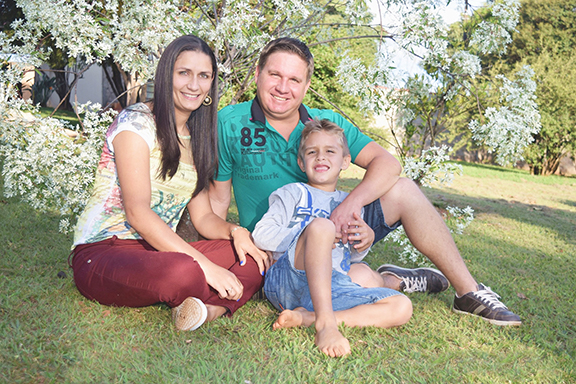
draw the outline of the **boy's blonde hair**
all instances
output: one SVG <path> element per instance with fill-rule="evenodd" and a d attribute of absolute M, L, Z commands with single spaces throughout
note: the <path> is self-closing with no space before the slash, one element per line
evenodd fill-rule
<path fill-rule="evenodd" d="M 349 149 L 347 140 L 344 133 L 344 130 L 336 124 L 326 119 L 318 120 L 319 119 L 314 119 L 307 122 L 301 134 L 301 138 L 298 151 L 298 156 L 303 162 L 304 158 L 305 142 L 312 133 L 317 132 L 324 132 L 338 137 L 342 148 L 344 157 L 351 154 Z"/>

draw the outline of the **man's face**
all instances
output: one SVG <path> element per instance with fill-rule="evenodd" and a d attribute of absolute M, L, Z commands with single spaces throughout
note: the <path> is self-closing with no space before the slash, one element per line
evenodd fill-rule
<path fill-rule="evenodd" d="M 308 69 L 305 61 L 295 54 L 280 51 L 271 54 L 262 70 L 256 70 L 257 95 L 264 113 L 268 120 L 282 120 L 293 119 L 298 113 L 298 109 L 303 100 L 311 81 L 307 80 L 307 73 Z"/>

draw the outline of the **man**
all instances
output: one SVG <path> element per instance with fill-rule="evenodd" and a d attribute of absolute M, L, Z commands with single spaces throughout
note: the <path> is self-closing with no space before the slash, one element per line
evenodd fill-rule
<path fill-rule="evenodd" d="M 219 175 L 209 193 L 214 211 L 222 217 L 226 217 L 233 187 L 241 225 L 251 230 L 268 208 L 268 197 L 275 189 L 292 182 L 307 181 L 297 164 L 297 150 L 301 132 L 306 122 L 313 118 L 330 120 L 344 129 L 354 163 L 366 170 L 364 178 L 335 210 L 330 217 L 343 241 L 355 239 L 353 229 L 348 229 L 348 223 L 354 221 L 354 213 L 358 214 L 366 206 L 366 221 L 374 232 L 374 241 L 378 241 L 402 224 L 412 244 L 432 261 L 439 270 L 424 268 L 411 270 L 383 264 L 376 272 L 360 262 L 349 274 L 353 281 L 364 287 L 386 287 L 406 291 L 440 292 L 448 288 L 450 280 L 456 291 L 453 308 L 455 312 L 477 315 L 495 325 L 521 325 L 520 318 L 499 301 L 499 296 L 488 288 L 476 282 L 469 272 L 442 218 L 413 181 L 400 177 L 401 165 L 389 152 L 363 134 L 340 115 L 330 110 L 309 109 L 301 103 L 309 87 L 314 65 L 312 54 L 303 42 L 290 38 L 280 38 L 269 43 L 262 51 L 255 75 L 257 94 L 253 101 L 226 107 L 219 112 Z"/>

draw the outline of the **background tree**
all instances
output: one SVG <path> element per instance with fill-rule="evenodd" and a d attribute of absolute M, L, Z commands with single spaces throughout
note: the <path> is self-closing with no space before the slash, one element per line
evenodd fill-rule
<path fill-rule="evenodd" d="M 467 103 L 476 107 L 478 119 L 466 122 L 473 138 L 484 143 L 499 156 L 498 160 L 504 163 L 518 157 L 538 127 L 538 112 L 533 101 L 534 89 L 529 70 L 524 70 L 517 79 L 498 78 L 493 89 L 501 94 L 492 106 L 477 103 L 478 90 L 473 80 L 483 70 L 478 54 L 502 54 L 516 24 L 519 4 L 517 0 L 500 0 L 489 4 L 489 17 L 482 19 L 470 33 L 469 42 L 463 47 L 450 46 L 448 27 L 440 16 L 443 1 L 377 0 L 378 14 L 374 23 L 366 0 L 293 0 L 289 1 L 263 0 L 198 1 L 108 0 L 100 1 L 16 0 L 25 17 L 10 24 L 15 35 L 0 34 L 0 50 L 28 55 L 31 63 L 38 64 L 50 54 L 50 47 L 39 43 L 47 34 L 53 39 L 55 48 L 62 50 L 77 63 L 114 65 L 123 80 L 129 105 L 137 100 L 140 87 L 152 79 L 157 60 L 165 46 L 176 37 L 185 34 L 195 34 L 206 40 L 213 48 L 219 62 L 222 105 L 253 98 L 253 77 L 259 53 L 265 44 L 275 37 L 294 36 L 308 43 L 316 56 L 316 73 L 306 103 L 314 107 L 337 108 L 361 127 L 367 127 L 371 114 L 389 111 L 397 123 L 398 132 L 419 113 L 427 116 L 421 131 L 390 142 L 396 143 L 408 174 L 423 185 L 436 181 L 449 180 L 450 167 L 444 166 L 446 149 L 433 147 L 441 126 L 439 117 L 458 114 L 458 106 Z M 20 102 L 10 90 L 19 76 L 16 70 L 0 73 L 0 129 L 0 151 L 4 156 L 5 192 L 24 195 L 31 201 L 41 201 L 49 190 L 51 202 L 59 198 L 61 214 L 71 194 L 71 185 L 45 167 L 46 159 L 36 156 L 17 158 L 12 155 L 28 148 L 41 148 L 46 137 L 56 143 L 50 147 L 62 152 L 58 158 L 74 158 L 99 151 L 78 150 L 69 154 L 58 136 L 68 128 L 79 131 L 75 140 L 85 145 L 96 145 L 99 140 L 91 140 L 104 131 L 95 127 L 108 121 L 93 116 L 77 127 L 65 127 L 62 123 L 36 116 L 33 122 L 25 120 L 21 112 L 32 109 L 30 105 Z M 398 77 L 392 57 L 398 49 L 421 59 L 427 75 Z M 75 166 L 77 179 L 82 181 L 82 186 L 74 186 L 73 195 L 79 195 L 79 189 L 88 189 L 93 176 L 92 162 L 86 161 L 84 166 Z M 409 145 L 420 146 L 421 161 L 404 151 Z M 474 11 L 466 0 L 460 0 L 466 12 Z M 82 205 L 78 201 L 71 215 Z M 440 106 L 442 112 L 429 112 Z M 53 191 L 64 191 L 56 198 Z M 39 179 L 43 186 L 35 186 Z"/>
<path fill-rule="evenodd" d="M 535 93 L 541 118 L 541 130 L 532 134 L 533 143 L 529 145 L 522 155 L 529 166 L 532 174 L 551 174 L 557 171 L 561 158 L 576 151 L 576 133 L 576 100 L 572 88 L 576 81 L 574 62 L 576 58 L 576 1 L 552 1 L 530 0 L 523 1 L 519 16 L 519 22 L 511 36 L 513 40 L 504 54 L 480 54 L 483 70 L 474 80 L 478 102 L 484 105 L 493 104 L 500 95 L 493 92 L 493 85 L 499 74 L 510 75 L 527 64 L 532 68 L 537 86 Z M 466 46 L 470 40 L 471 32 L 484 20 L 493 17 L 487 8 L 475 13 L 461 23 L 454 24 L 451 29 L 451 45 L 458 47 Z M 466 147 L 467 150 L 482 154 L 482 147 L 471 142 L 472 132 L 461 125 L 451 125 L 444 135 L 456 148 Z M 468 119 L 478 119 L 482 117 L 473 109 L 469 109 Z M 484 156 L 484 160 L 493 158 Z"/>
<path fill-rule="evenodd" d="M 527 0 L 522 2 L 519 22 L 508 53 L 495 63 L 505 71 L 511 71 L 520 66 L 528 64 L 535 70 L 538 87 L 536 93 L 542 120 L 542 129 L 534 137 L 534 143 L 530 145 L 524 155 L 532 174 L 552 174 L 557 171 L 561 158 L 576 151 L 576 96 L 574 92 L 576 81 L 576 70 L 574 66 L 576 62 L 576 0 Z"/>
<path fill-rule="evenodd" d="M 46 72 L 50 73 L 55 79 L 54 84 L 54 88 L 60 99 L 59 108 L 65 110 L 74 110 L 70 101 L 71 84 L 75 84 L 78 76 L 74 71 L 75 60 L 69 57 L 65 49 L 61 49 L 55 46 L 53 39 L 48 34 L 42 41 L 42 43 L 47 45 L 49 53 L 46 59 L 46 63 L 50 69 Z M 74 80 L 70 81 L 70 76 L 71 74 Z"/>
<path fill-rule="evenodd" d="M 23 18 L 23 13 L 21 9 L 17 5 L 15 0 L 0 0 L 0 30 L 7 33 L 12 34 L 12 30 L 11 25 L 13 21 L 19 18 Z"/>
<path fill-rule="evenodd" d="M 497 162 L 504 165 L 516 161 L 539 128 L 539 115 L 534 99 L 535 84 L 531 79 L 532 73 L 528 68 L 522 69 L 510 80 L 501 75 L 493 77 L 489 85 L 475 80 L 487 69 L 482 66 L 481 55 L 501 55 L 505 52 L 518 18 L 519 1 L 513 0 L 491 2 L 479 12 L 465 0 L 463 11 L 471 13 L 462 19 L 463 26 L 472 17 L 479 13 L 472 28 L 459 36 L 449 33 L 449 29 L 437 12 L 438 3 L 409 3 L 400 2 L 392 4 L 398 20 L 388 26 L 386 30 L 391 39 L 382 40 L 382 51 L 389 50 L 394 46 L 419 59 L 421 63 L 422 73 L 407 73 L 399 80 L 381 67 L 365 67 L 352 58 L 344 58 L 339 73 L 347 90 L 361 97 L 361 108 L 377 111 L 395 111 L 399 126 L 407 128 L 396 132 L 394 139 L 398 155 L 403 159 L 433 148 L 439 133 L 448 125 L 464 123 L 471 138 L 494 154 Z M 383 85 L 374 89 L 372 84 Z"/>

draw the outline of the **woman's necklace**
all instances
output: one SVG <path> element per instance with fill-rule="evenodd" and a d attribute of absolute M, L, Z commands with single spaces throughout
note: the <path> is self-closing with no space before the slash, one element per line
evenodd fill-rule
<path fill-rule="evenodd" d="M 183 140 L 189 140 L 191 139 L 191 135 L 182 135 L 177 132 L 177 137 Z M 186 131 L 189 132 L 190 132 L 188 126 L 188 124 L 186 124 L 185 127 L 186 127 Z"/>

